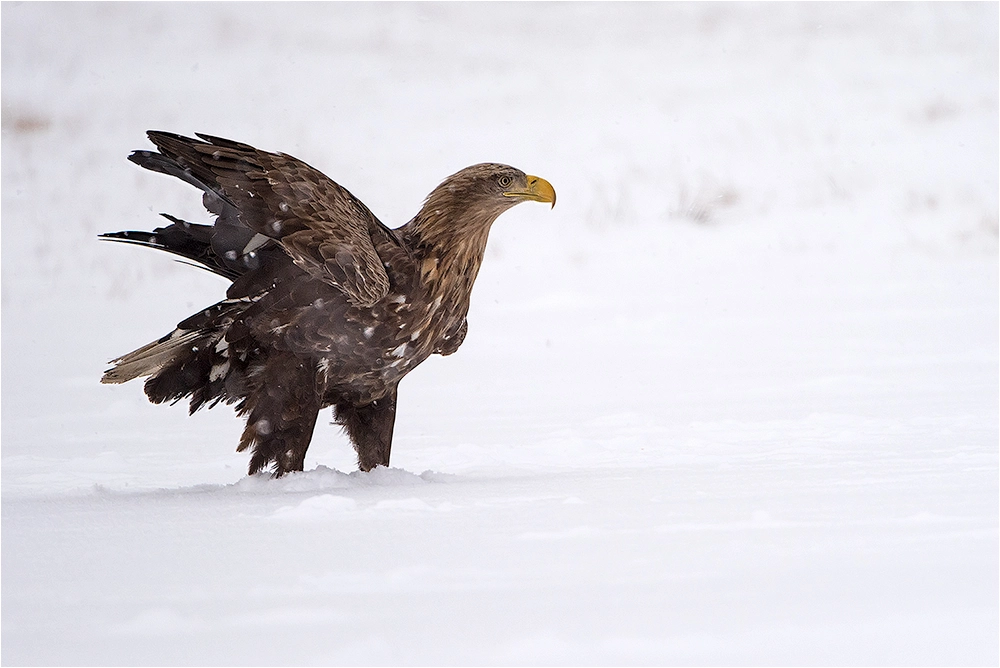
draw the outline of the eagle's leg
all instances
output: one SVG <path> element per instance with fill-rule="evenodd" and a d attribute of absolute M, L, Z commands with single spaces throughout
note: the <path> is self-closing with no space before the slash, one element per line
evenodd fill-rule
<path fill-rule="evenodd" d="M 321 405 L 316 386 L 316 367 L 311 361 L 298 359 L 289 354 L 272 356 L 257 379 L 259 384 L 240 407 L 240 413 L 250 413 L 237 451 L 243 451 L 252 446 L 252 455 L 248 473 L 252 475 L 272 464 L 275 477 L 279 477 L 288 472 L 303 470 L 305 454 L 308 448 Z"/>
<path fill-rule="evenodd" d="M 335 421 L 344 427 L 357 452 L 359 467 L 362 471 L 369 471 L 379 465 L 389 467 L 390 454 L 396 407 L 396 392 L 394 387 L 387 395 L 368 404 L 360 406 L 347 402 L 338 402 L 335 406 Z"/>
<path fill-rule="evenodd" d="M 242 439 L 247 439 L 247 433 L 253 430 L 256 443 L 248 471 L 251 475 L 267 467 L 268 463 L 273 461 L 273 472 L 275 477 L 279 477 L 291 471 L 302 471 L 304 467 L 304 458 L 311 440 L 319 409 L 316 405 L 315 410 L 303 411 L 299 418 L 290 424 L 286 423 L 268 434 L 262 434 L 262 427 L 265 431 L 269 426 L 265 419 L 252 424 L 248 423 Z"/>

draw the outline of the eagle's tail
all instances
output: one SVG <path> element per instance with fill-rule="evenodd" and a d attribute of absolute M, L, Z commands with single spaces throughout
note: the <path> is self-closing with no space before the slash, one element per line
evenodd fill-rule
<path fill-rule="evenodd" d="M 122 383 L 146 376 L 144 391 L 152 403 L 176 402 L 186 397 L 190 399 L 189 411 L 193 413 L 204 406 L 211 408 L 221 402 L 236 403 L 237 414 L 247 416 L 247 423 L 237 451 L 252 450 L 249 473 L 254 474 L 271 466 L 275 475 L 303 469 L 304 459 L 321 405 L 322 394 L 317 390 L 317 368 L 314 362 L 296 357 L 293 353 L 260 349 L 247 335 L 241 317 L 254 301 L 248 299 L 227 299 L 182 321 L 175 330 L 162 338 L 114 360 L 102 379 L 103 383 Z M 384 449 L 384 465 L 388 462 L 388 444 Z M 391 439 L 391 420 L 388 433 Z M 377 433 L 383 437 L 383 428 Z"/>
<path fill-rule="evenodd" d="M 176 402 L 185 397 L 190 397 L 190 413 L 194 412 L 206 404 L 210 407 L 222 401 L 231 403 L 244 397 L 246 382 L 246 355 L 233 361 L 226 333 L 235 318 L 247 305 L 245 300 L 226 300 L 184 321 L 170 334 L 112 361 L 112 367 L 102 376 L 102 383 L 116 384 L 147 376 L 144 388 L 146 394 L 152 403 Z"/>

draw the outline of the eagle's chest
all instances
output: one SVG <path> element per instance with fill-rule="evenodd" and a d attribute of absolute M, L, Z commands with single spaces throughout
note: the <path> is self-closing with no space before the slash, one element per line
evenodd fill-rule
<path fill-rule="evenodd" d="M 392 292 L 377 304 L 365 309 L 351 309 L 341 323 L 330 323 L 329 335 L 319 360 L 320 384 L 324 392 L 353 393 L 361 400 L 377 398 L 433 353 L 440 350 L 453 331 L 462 326 L 468 305 L 445 301 L 444 295 L 418 291 L 410 294 Z"/>
<path fill-rule="evenodd" d="M 324 395 L 352 395 L 361 402 L 377 399 L 398 383 L 400 379 L 434 353 L 448 354 L 455 351 L 464 337 L 464 326 L 475 272 L 452 266 L 433 257 L 384 257 L 384 264 L 390 279 L 390 291 L 385 297 L 369 307 L 348 306 L 344 301 L 342 308 L 313 311 L 311 317 L 325 318 L 322 322 L 312 321 L 298 331 L 309 333 L 313 338 L 313 356 L 317 359 L 320 386 Z"/>
<path fill-rule="evenodd" d="M 444 347 L 450 337 L 463 323 L 468 309 L 468 301 L 461 302 L 446 299 L 446 295 L 430 293 L 419 295 L 416 299 L 412 295 L 390 294 L 387 298 L 387 307 L 390 315 L 373 328 L 366 330 L 378 344 L 375 348 L 380 354 L 375 366 L 382 369 L 384 375 L 392 375 L 392 370 L 398 370 L 404 373 Z"/>
<path fill-rule="evenodd" d="M 380 354 L 378 361 L 380 368 L 408 370 L 433 353 L 449 347 L 448 341 L 463 325 L 468 309 L 472 283 L 476 273 L 458 272 L 443 273 L 438 257 L 423 258 L 407 266 L 397 276 L 391 266 L 387 266 L 394 288 L 382 302 L 372 308 L 370 315 L 375 326 L 364 331 L 379 343 L 376 347 Z"/>

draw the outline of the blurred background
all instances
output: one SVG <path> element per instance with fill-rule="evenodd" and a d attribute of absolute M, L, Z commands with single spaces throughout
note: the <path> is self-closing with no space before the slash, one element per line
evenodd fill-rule
<path fill-rule="evenodd" d="M 301 158 L 352 191 L 390 228 L 404 224 L 443 177 L 477 161 L 505 162 L 548 179 L 559 193 L 556 209 L 521 205 L 497 221 L 473 298 L 469 334 L 460 355 L 429 360 L 401 388 L 393 464 L 406 470 L 499 477 L 559 471 L 601 476 L 619 466 L 663 473 L 649 488 L 674 495 L 672 517 L 790 517 L 817 522 L 934 515 L 973 518 L 979 534 L 934 534 L 937 553 L 907 570 L 905 540 L 887 549 L 882 571 L 836 572 L 837 548 L 815 570 L 833 574 L 826 602 L 858 587 L 843 620 L 934 577 L 942 563 L 956 580 L 905 606 L 931 614 L 899 635 L 878 633 L 823 660 L 995 661 L 998 380 L 998 12 L 997 3 L 4 3 L 2 17 L 2 438 L 4 518 L 4 627 L 13 604 L 45 599 L 45 583 L 10 591 L 8 577 L 34 573 L 32 552 L 9 552 L 8 544 L 27 544 L 16 519 L 45 517 L 44 506 L 12 506 L 7 501 L 107 489 L 156 489 L 241 480 L 247 458 L 232 452 L 242 426 L 226 407 L 187 418 L 185 407 L 149 406 L 138 383 L 109 387 L 97 383 L 107 361 L 169 332 L 177 321 L 224 296 L 225 282 L 150 251 L 98 242 L 99 232 L 158 227 L 160 212 L 208 223 L 195 190 L 127 162 L 148 129 L 219 135 Z M 509 645 L 498 661 L 665 660 L 657 640 L 628 654 L 582 650 L 594 629 L 584 625 L 576 642 Z M 321 417 L 305 467 L 355 468 L 347 441 Z M 22 660 L 60 655 L 32 653 L 38 627 L 21 626 L 4 636 Z M 906 524 L 918 543 L 945 524 Z M 744 658 L 693 651 L 681 659 L 735 662 Z M 684 505 L 706 490 L 720 490 L 716 505 Z M 749 556 L 769 578 L 767 550 Z M 940 622 L 945 600 L 963 613 Z M 762 653 L 765 662 L 811 655 Z"/>

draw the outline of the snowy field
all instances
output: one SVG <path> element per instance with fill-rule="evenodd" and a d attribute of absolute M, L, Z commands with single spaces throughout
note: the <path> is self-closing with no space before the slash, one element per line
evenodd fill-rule
<path fill-rule="evenodd" d="M 998 664 L 998 4 L 219 4 L 2 4 L 2 664 L 764 664 Z M 187 418 L 185 406 L 149 406 L 139 384 L 99 385 L 107 361 L 160 336 L 191 312 L 222 298 L 225 282 L 151 251 L 98 242 L 98 232 L 157 227 L 159 211 L 207 221 L 194 189 L 126 162 L 148 129 L 213 133 L 298 156 L 345 185 L 390 226 L 402 225 L 441 178 L 477 161 L 504 161 L 552 181 L 560 197 L 554 210 L 525 203 L 498 220 L 473 298 L 468 339 L 456 356 L 430 359 L 402 383 L 391 469 L 358 473 L 350 445 L 324 412 L 301 475 L 246 478 L 247 456 L 234 452 L 242 423 L 225 406 Z"/>

